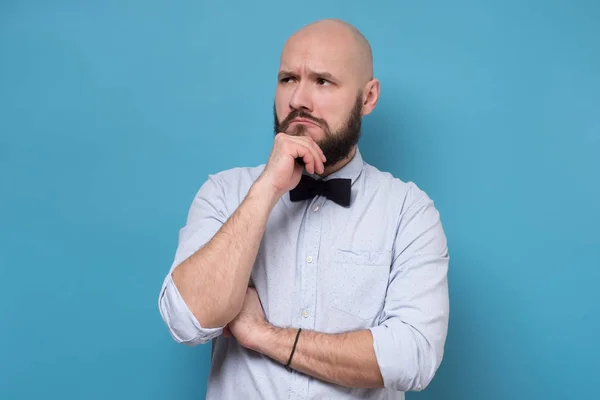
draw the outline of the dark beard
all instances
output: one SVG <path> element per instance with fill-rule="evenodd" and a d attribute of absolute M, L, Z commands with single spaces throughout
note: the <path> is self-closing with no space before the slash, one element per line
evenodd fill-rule
<path fill-rule="evenodd" d="M 327 160 L 324 164 L 325 168 L 334 165 L 348 157 L 354 146 L 358 143 L 361 133 L 361 127 L 362 119 L 361 115 L 362 105 L 362 95 L 360 92 L 355 103 L 346 121 L 338 131 L 332 133 L 326 121 L 312 116 L 304 111 L 298 110 L 293 111 L 281 122 L 278 121 L 276 110 L 274 105 L 274 131 L 275 135 L 281 132 L 296 136 L 301 136 L 305 134 L 307 128 L 303 125 L 298 124 L 293 130 L 289 131 L 289 125 L 291 121 L 297 118 L 303 118 L 313 121 L 321 127 L 325 134 L 323 140 L 316 142 L 322 150 Z"/>

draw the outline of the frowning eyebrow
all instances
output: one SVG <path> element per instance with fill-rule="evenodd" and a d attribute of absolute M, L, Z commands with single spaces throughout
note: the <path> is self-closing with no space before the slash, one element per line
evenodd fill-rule
<path fill-rule="evenodd" d="M 324 79 L 332 82 L 336 82 L 337 80 L 331 73 L 327 72 L 309 71 L 308 74 L 311 79 Z M 297 78 L 298 74 L 294 72 L 285 70 L 281 70 L 278 74 L 278 79 L 281 79 L 291 77 Z"/>

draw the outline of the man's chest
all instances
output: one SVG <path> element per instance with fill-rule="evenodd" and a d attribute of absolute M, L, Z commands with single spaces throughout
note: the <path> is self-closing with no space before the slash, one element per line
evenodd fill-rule
<path fill-rule="evenodd" d="M 370 207 L 347 209 L 321 199 L 317 199 L 305 205 L 279 209 L 271 215 L 257 256 L 252 275 L 252 281 L 258 292 L 267 318 L 273 325 L 287 327 L 301 327 L 331 333 L 366 328 L 375 324 L 384 302 L 393 254 L 393 245 L 396 232 L 397 218 L 375 204 Z"/>

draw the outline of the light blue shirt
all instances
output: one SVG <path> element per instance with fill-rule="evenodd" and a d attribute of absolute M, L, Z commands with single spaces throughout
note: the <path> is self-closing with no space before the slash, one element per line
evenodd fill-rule
<path fill-rule="evenodd" d="M 251 275 L 268 321 L 275 326 L 332 333 L 369 329 L 373 336 L 373 348 L 385 385 L 382 389 L 353 389 L 331 384 L 295 371 L 289 372 L 279 362 L 240 346 L 235 339 L 222 336 L 222 328 L 208 329 L 202 327 L 187 307 L 172 280 L 170 271 L 208 242 L 240 204 L 264 167 L 236 168 L 210 175 L 193 200 L 185 226 L 179 231 L 179 243 L 172 266 L 164 281 L 159 298 L 160 312 L 173 338 L 180 343 L 195 345 L 213 341 L 213 354 L 207 390 L 207 399 L 223 400 L 256 399 L 404 399 L 404 391 L 421 390 L 429 384 L 441 362 L 447 333 L 449 310 L 447 275 L 449 257 L 446 239 L 438 212 L 430 198 L 413 183 L 406 183 L 364 162 L 358 150 L 351 162 L 328 178 L 350 178 L 352 182 L 351 207 L 345 208 L 323 197 L 291 203 L 288 193 L 282 197 L 271 212 Z"/>

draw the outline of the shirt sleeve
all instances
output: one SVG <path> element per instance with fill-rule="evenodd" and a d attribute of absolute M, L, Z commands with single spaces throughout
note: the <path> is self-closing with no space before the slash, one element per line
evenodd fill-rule
<path fill-rule="evenodd" d="M 158 305 L 161 316 L 172 336 L 177 342 L 192 346 L 205 343 L 218 336 L 222 333 L 224 327 L 210 328 L 202 327 L 181 296 L 172 279 L 171 274 L 175 268 L 208 242 L 216 233 L 225 222 L 228 214 L 226 208 L 225 196 L 222 186 L 216 176 L 210 174 L 208 179 L 201 187 L 197 193 L 190 207 L 185 225 L 179 231 L 178 245 L 173 262 L 167 275 L 164 280 L 159 294 Z"/>
<path fill-rule="evenodd" d="M 440 220 L 440 216 L 431 199 L 413 184 L 405 204 L 409 204 L 407 210 L 402 213 L 394 245 L 394 253 L 389 283 L 384 306 L 379 325 L 371 328 L 374 349 L 385 387 L 402 391 L 421 391 L 429 384 L 441 363 L 446 339 L 449 315 L 449 301 L 447 275 L 449 260 L 446 237 Z"/>

